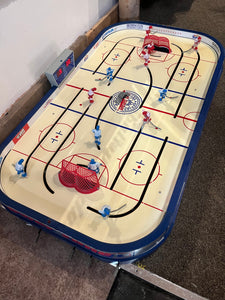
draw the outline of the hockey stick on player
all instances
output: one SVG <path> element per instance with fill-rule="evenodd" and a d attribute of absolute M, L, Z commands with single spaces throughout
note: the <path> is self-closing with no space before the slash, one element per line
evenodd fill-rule
<path fill-rule="evenodd" d="M 186 53 L 191 51 L 192 49 L 194 51 L 192 47 L 187 50 L 183 51 L 183 53 Z"/>
<path fill-rule="evenodd" d="M 149 56 L 156 57 L 160 57 L 162 56 L 156 55 L 149 54 L 151 55 Z"/>
<path fill-rule="evenodd" d="M 167 94 L 165 97 L 170 99 L 174 99 L 179 97 L 177 96 L 167 96 Z"/>
<path fill-rule="evenodd" d="M 121 209 L 127 205 L 128 204 L 125 204 L 123 205 L 117 209 L 111 211 L 111 213 L 114 212 L 121 210 Z"/>
<path fill-rule="evenodd" d="M 94 81 L 101 81 L 105 79 L 106 79 L 107 75 L 105 77 L 101 78 L 94 79 L 96 80 Z"/>
<path fill-rule="evenodd" d="M 155 126 L 156 131 L 157 130 L 159 129 L 160 130 L 162 129 L 160 128 L 150 121 L 149 122 L 154 128 Z"/>

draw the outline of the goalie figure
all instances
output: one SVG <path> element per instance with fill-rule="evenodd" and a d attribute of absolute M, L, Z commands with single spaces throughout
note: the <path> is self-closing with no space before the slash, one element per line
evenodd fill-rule
<path fill-rule="evenodd" d="M 101 164 L 98 162 L 97 162 L 93 159 L 92 158 L 88 165 L 88 169 L 89 169 L 96 172 L 97 175 L 100 171 L 100 169 L 99 169 Z"/>

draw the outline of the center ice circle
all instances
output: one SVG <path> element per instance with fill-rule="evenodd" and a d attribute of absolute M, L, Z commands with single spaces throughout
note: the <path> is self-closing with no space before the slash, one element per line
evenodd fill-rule
<path fill-rule="evenodd" d="M 111 109 L 116 112 L 120 114 L 130 114 L 135 112 L 139 109 L 142 102 L 142 99 L 140 95 L 132 91 L 126 90 L 125 92 L 129 94 L 129 99 L 128 97 L 125 103 L 125 104 L 121 110 L 120 108 L 121 100 L 123 101 L 119 96 L 122 92 L 120 91 L 113 94 L 112 99 L 111 99 L 109 104 Z"/>

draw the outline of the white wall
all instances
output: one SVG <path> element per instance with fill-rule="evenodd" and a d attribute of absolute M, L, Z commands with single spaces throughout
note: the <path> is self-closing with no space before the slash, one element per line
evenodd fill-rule
<path fill-rule="evenodd" d="M 79 35 L 83 34 L 87 31 L 107 12 L 116 4 L 117 0 L 19 0 L 0 0 L 0 116 L 28 89 L 39 79 L 40 75 L 44 73 L 46 69 L 63 50 L 71 45 Z"/>

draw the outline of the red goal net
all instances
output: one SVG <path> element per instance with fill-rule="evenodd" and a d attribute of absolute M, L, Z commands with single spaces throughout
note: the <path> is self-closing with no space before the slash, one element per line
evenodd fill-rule
<path fill-rule="evenodd" d="M 164 47 L 164 51 L 170 53 L 171 51 L 169 40 L 168 38 L 164 37 L 160 37 L 153 35 L 149 35 L 144 38 L 143 46 L 141 47 L 145 48 L 148 44 L 150 44 L 152 41 L 155 47 L 155 50 L 162 51 Z"/>
<path fill-rule="evenodd" d="M 81 166 L 73 163 L 66 160 L 63 160 L 61 169 L 58 175 L 59 179 L 62 184 L 63 185 L 67 187 L 74 187 L 78 192 L 86 194 L 91 193 L 99 189 L 99 181 L 97 175 L 95 171 L 90 170 L 86 167 Z"/>

